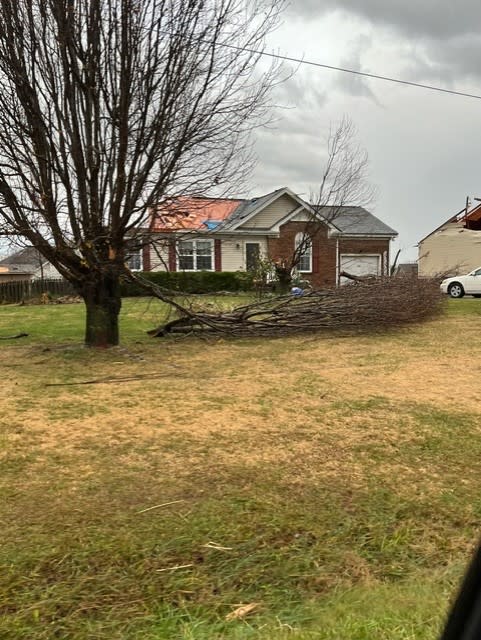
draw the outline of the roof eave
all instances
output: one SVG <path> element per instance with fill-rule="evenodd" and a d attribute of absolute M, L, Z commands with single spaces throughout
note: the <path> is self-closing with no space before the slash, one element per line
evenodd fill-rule
<path fill-rule="evenodd" d="M 279 232 L 269 229 L 261 228 L 263 229 L 231 230 L 226 229 L 224 230 L 193 229 L 163 230 L 154 230 L 149 233 L 152 234 L 167 236 L 174 235 L 191 235 L 193 234 L 197 235 L 222 236 L 243 236 L 250 235 L 267 236 L 278 237 Z"/>
<path fill-rule="evenodd" d="M 337 232 L 332 232 L 331 236 L 335 237 L 346 238 L 394 238 L 398 236 L 398 232 L 394 232 L 390 233 L 386 232 L 382 233 L 374 233 L 376 232 L 366 233 L 362 232 L 358 233 L 344 233 L 341 231 Z"/>
<path fill-rule="evenodd" d="M 23 271 L 5 271 L 0 272 L 1 277 L 2 276 L 7 275 L 7 276 L 24 275 L 34 275 L 35 271 L 33 270 L 25 271 L 21 270 Z"/>

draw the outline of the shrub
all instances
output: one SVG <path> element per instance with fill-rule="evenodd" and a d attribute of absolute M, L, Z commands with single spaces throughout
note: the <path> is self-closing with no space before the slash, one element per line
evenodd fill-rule
<path fill-rule="evenodd" d="M 225 291 L 231 292 L 248 291 L 253 288 L 253 278 L 250 273 L 242 272 L 214 272 L 210 271 L 188 272 L 144 272 L 140 274 L 144 279 L 155 284 L 164 289 L 175 292 L 197 294 L 204 294 Z M 123 297 L 145 296 L 145 290 L 139 285 L 135 283 L 124 281 L 121 288 Z"/>

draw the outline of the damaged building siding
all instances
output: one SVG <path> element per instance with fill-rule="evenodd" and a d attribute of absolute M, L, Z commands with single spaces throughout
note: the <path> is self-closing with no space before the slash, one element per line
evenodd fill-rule
<path fill-rule="evenodd" d="M 419 276 L 434 276 L 440 274 L 449 274 L 456 275 L 462 273 L 467 273 L 473 269 L 481 266 L 481 231 L 467 228 L 465 221 L 449 222 L 438 230 L 420 242 L 419 247 Z"/>

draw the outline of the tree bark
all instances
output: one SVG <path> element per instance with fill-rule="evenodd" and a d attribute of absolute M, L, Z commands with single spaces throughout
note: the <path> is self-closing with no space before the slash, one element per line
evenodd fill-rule
<path fill-rule="evenodd" d="M 86 321 L 85 344 L 90 347 L 108 348 L 119 344 L 119 315 L 121 307 L 120 281 L 118 272 L 108 271 L 98 271 L 89 276 L 89 280 L 83 284 L 80 293 L 86 305 Z"/>
<path fill-rule="evenodd" d="M 278 293 L 283 294 L 288 293 L 292 285 L 292 277 L 291 268 L 288 266 L 284 267 L 275 265 L 275 270 L 277 281 L 277 289 Z"/>

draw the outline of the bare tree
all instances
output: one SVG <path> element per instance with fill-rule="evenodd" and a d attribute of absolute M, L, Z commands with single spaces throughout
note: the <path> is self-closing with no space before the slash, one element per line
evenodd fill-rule
<path fill-rule="evenodd" d="M 346 206 L 366 206 L 371 203 L 375 195 L 375 191 L 368 177 L 369 160 L 367 151 L 357 142 L 357 130 L 350 117 L 344 116 L 336 127 L 331 129 L 327 141 L 327 156 L 320 185 L 317 191 L 311 194 L 311 201 L 317 208 L 329 207 L 330 212 L 326 214 L 327 219 L 334 219 L 339 213 L 339 208 Z"/>
<path fill-rule="evenodd" d="M 344 206 L 368 206 L 375 198 L 375 190 L 368 178 L 369 159 L 366 150 L 361 147 L 357 141 L 357 129 L 349 117 L 344 116 L 336 127 L 331 127 L 326 144 L 326 157 L 320 182 L 318 189 L 310 193 L 310 202 L 313 212 L 308 218 L 304 226 L 301 239 L 294 248 L 293 252 L 275 265 L 276 273 L 283 289 L 288 288 L 292 280 L 292 275 L 306 253 L 312 246 L 313 241 L 326 223 L 335 223 L 336 218 L 342 213 Z"/>
<path fill-rule="evenodd" d="M 275 0 L 1 0 L 0 15 L 0 232 L 24 237 L 73 284 L 86 303 L 86 344 L 93 346 L 110 346 L 119 343 L 118 316 L 121 306 L 119 283 L 129 251 L 144 241 L 140 232 L 150 206 L 161 203 L 167 195 L 202 194 L 213 188 L 221 194 L 247 174 L 251 166 L 250 132 L 269 117 L 269 90 L 279 74 L 276 64 L 260 74 L 255 70 L 267 36 L 278 20 L 281 4 Z"/>

